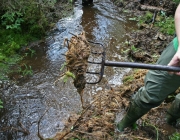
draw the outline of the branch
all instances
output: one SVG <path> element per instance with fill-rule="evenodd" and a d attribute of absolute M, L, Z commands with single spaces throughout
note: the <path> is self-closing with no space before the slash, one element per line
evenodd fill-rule
<path fill-rule="evenodd" d="M 167 9 L 163 9 L 162 7 L 158 7 L 145 5 L 142 5 L 141 4 L 140 9 L 144 11 L 148 10 L 152 12 L 157 11 L 167 11 Z"/>

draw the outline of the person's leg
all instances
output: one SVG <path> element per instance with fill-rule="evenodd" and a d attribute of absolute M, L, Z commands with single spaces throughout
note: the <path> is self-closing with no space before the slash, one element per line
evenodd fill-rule
<path fill-rule="evenodd" d="M 167 96 L 175 91 L 180 85 L 180 76 L 178 76 L 174 74 L 170 74 L 166 71 L 154 70 L 150 70 L 147 74 L 145 79 L 145 83 L 144 87 L 140 88 L 138 92 L 135 96 L 135 101 L 138 106 L 145 108 L 152 108 L 157 106 L 161 104 Z M 175 51 L 173 46 L 173 42 L 171 42 L 168 47 L 164 50 L 157 62 L 156 64 L 165 65 L 167 65 L 170 61 L 176 52 Z"/>
<path fill-rule="evenodd" d="M 166 119 L 167 123 L 170 124 L 176 123 L 176 121 L 179 117 L 180 119 L 180 94 L 179 94 L 177 95 L 176 95 L 175 99 L 172 103 L 171 107 L 169 108 L 167 112 Z"/>
<path fill-rule="evenodd" d="M 130 108 L 127 112 L 127 113 L 124 117 L 117 125 L 119 131 L 123 131 L 124 129 L 125 128 L 136 122 L 137 120 L 145 114 L 152 108 L 157 106 L 160 105 L 169 94 L 174 92 L 180 85 L 180 76 L 175 75 L 171 75 L 167 72 L 166 71 L 154 70 L 150 70 L 147 74 L 145 79 L 145 83 L 144 87 L 140 88 L 136 94 L 135 95 L 133 103 L 131 103 Z M 157 64 L 163 65 L 167 65 L 175 54 L 175 50 L 174 49 L 172 41 L 166 49 L 165 49 L 160 57 L 157 62 Z M 135 112 L 132 110 L 136 110 L 136 112 Z"/>

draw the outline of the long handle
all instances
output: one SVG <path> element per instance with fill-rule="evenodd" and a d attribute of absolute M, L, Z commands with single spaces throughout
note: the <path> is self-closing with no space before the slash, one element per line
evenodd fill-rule
<path fill-rule="evenodd" d="M 180 67 L 170 66 L 162 65 L 146 64 L 142 63 L 126 62 L 117 62 L 109 61 L 105 61 L 104 66 L 120 67 L 136 68 L 146 69 L 157 70 L 169 71 L 176 72 L 180 72 Z"/>

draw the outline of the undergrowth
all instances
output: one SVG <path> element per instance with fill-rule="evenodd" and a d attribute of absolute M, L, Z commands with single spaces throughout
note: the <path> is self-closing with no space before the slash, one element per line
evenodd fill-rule
<path fill-rule="evenodd" d="M 169 140 L 180 140 L 180 133 L 174 132 L 176 133 L 173 133 L 170 137 L 169 135 Z"/>
<path fill-rule="evenodd" d="M 26 0 L 27 1 L 21 0 L 18 1 L 14 0 L 10 0 L 6 1 L 1 1 L 0 10 L 0 38 L 0 81 L 9 80 L 9 75 L 13 73 L 18 73 L 25 77 L 33 75 L 33 71 L 32 67 L 26 64 L 22 64 L 21 60 L 25 58 L 28 55 L 35 55 L 35 51 L 30 48 L 28 48 L 28 44 L 35 41 L 40 40 L 46 35 L 46 32 L 53 28 L 55 22 L 56 22 L 61 18 L 66 16 L 72 13 L 72 7 L 73 9 L 72 1 L 66 0 L 50 0 L 46 1 Z M 26 53 L 19 52 L 23 48 L 27 47 Z M 2 102 L 0 99 L 0 108 L 2 108 Z"/>
<path fill-rule="evenodd" d="M 12 72 L 19 72 L 24 75 L 28 74 L 32 74 L 30 66 L 26 66 L 25 71 L 20 66 L 16 65 L 27 55 L 18 53 L 22 47 L 28 46 L 29 43 L 42 39 L 46 34 L 47 31 L 52 28 L 55 22 L 61 18 L 71 13 L 72 9 L 72 3 L 67 0 L 63 0 L 57 1 L 58 0 L 41 1 L 37 2 L 36 0 L 29 0 L 25 1 L 23 0 L 19 0 L 18 3 L 14 0 L 7 1 L 2 1 L 0 8 L 0 16 L 1 20 L 0 25 L 0 38 L 1 36 L 0 43 L 0 80 L 8 79 L 8 74 Z M 30 48 L 28 48 L 28 52 L 32 54 L 33 50 Z M 23 67 L 27 64 L 23 65 Z"/>
<path fill-rule="evenodd" d="M 162 11 L 158 12 L 154 20 L 155 20 L 154 25 L 156 27 L 160 29 L 158 30 L 164 34 L 170 35 L 174 35 L 175 34 L 175 30 L 174 17 L 171 15 L 167 16 L 166 13 L 167 12 Z M 153 17 L 154 15 L 155 14 L 149 11 L 148 10 L 144 16 L 141 16 L 137 18 L 139 19 L 134 18 L 137 20 L 138 20 L 138 24 L 139 28 L 142 24 L 151 24 L 152 21 L 154 17 Z"/>
<path fill-rule="evenodd" d="M 0 34 L 1 38 L 0 43 L 0 80 L 6 80 L 8 79 L 7 75 L 12 72 L 16 72 L 19 71 L 20 66 L 17 65 L 18 62 L 24 58 L 24 55 L 20 54 L 19 51 L 22 47 L 27 45 L 28 42 L 34 41 L 38 39 L 33 36 L 29 34 L 23 33 L 19 31 L 10 30 L 6 29 L 3 29 L 1 26 L 0 30 L 1 28 Z M 13 66 L 13 70 L 12 68 Z"/>

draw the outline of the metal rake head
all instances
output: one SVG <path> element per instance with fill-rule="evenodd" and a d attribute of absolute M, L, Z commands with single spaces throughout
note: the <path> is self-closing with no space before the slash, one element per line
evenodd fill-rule
<path fill-rule="evenodd" d="M 87 41 L 90 43 L 91 47 L 91 53 L 88 59 L 88 64 L 87 71 L 85 75 L 86 79 L 86 83 L 89 84 L 96 84 L 100 82 L 103 76 L 104 72 L 105 55 L 105 50 L 104 46 L 100 43 L 93 42 L 91 41 Z"/>

